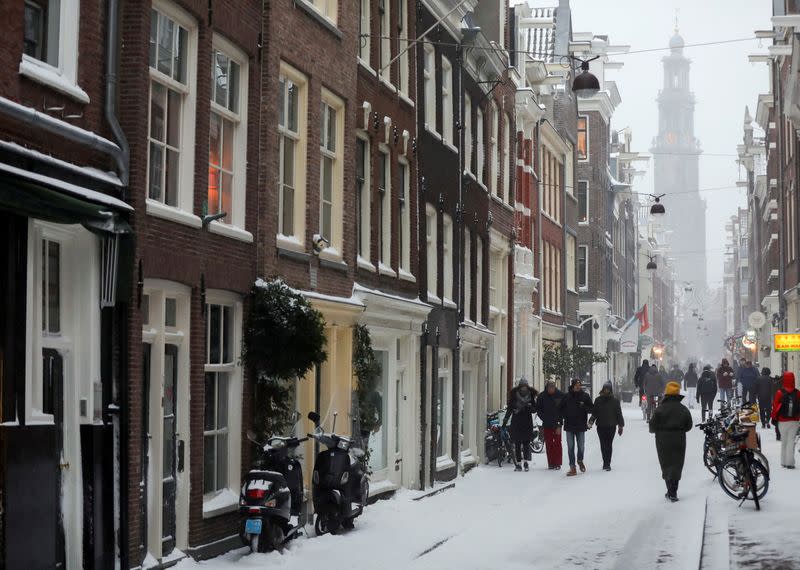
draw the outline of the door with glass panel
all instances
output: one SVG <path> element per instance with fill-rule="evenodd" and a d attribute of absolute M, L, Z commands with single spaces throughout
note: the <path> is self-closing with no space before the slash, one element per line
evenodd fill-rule
<path fill-rule="evenodd" d="M 393 376 L 393 382 L 391 398 L 391 412 L 393 417 L 392 426 L 393 469 L 390 470 L 389 477 L 395 485 L 402 486 L 403 466 L 403 458 L 404 424 L 403 420 L 405 416 L 405 382 L 407 375 L 405 364 L 405 345 L 399 339 L 396 343 L 396 364 Z"/>
<path fill-rule="evenodd" d="M 178 346 L 166 343 L 164 353 L 164 375 L 162 411 L 163 415 L 163 430 L 162 493 L 163 502 L 162 515 L 162 556 L 168 556 L 176 546 L 176 515 L 178 454 L 177 421 L 177 397 Z"/>
<path fill-rule="evenodd" d="M 393 426 L 388 413 L 390 403 L 390 389 L 394 388 L 390 383 L 390 362 L 388 350 L 375 350 L 375 356 L 381 368 L 380 376 L 365 400 L 366 415 L 370 420 L 371 426 L 361 426 L 369 455 L 369 463 L 372 473 L 372 478 L 377 481 L 386 478 L 389 473 L 389 460 L 393 453 L 389 436 Z M 371 429 L 362 429 L 365 427 L 371 427 Z"/>

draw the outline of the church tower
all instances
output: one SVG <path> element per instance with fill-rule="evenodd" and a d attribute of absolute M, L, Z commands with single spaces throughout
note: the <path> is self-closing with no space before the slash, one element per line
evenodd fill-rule
<path fill-rule="evenodd" d="M 664 221 L 667 230 L 671 230 L 668 239 L 674 261 L 677 282 L 691 282 L 696 289 L 702 291 L 706 290 L 706 204 L 699 194 L 699 178 L 698 165 L 701 152 L 700 145 L 694 134 L 694 114 L 695 100 L 690 88 L 690 60 L 683 55 L 684 40 L 679 34 L 676 26 L 675 33 L 669 41 L 670 54 L 663 58 L 663 86 L 658 95 L 659 129 L 651 150 L 654 162 L 654 186 L 656 195 L 664 194 L 663 202 L 667 211 Z"/>

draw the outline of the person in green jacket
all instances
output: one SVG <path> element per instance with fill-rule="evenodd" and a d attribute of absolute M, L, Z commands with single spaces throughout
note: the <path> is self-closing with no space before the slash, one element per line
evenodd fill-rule
<path fill-rule="evenodd" d="M 604 384 L 594 403 L 593 411 L 589 423 L 590 428 L 596 422 L 603 463 L 603 468 L 606 472 L 611 470 L 610 464 L 612 455 L 612 449 L 615 432 L 622 436 L 624 425 L 624 420 L 619 399 L 613 395 L 613 384 L 609 381 Z"/>
<path fill-rule="evenodd" d="M 683 397 L 680 393 L 680 385 L 675 382 L 669 382 L 666 387 L 664 399 L 654 412 L 649 425 L 650 432 L 655 434 L 657 453 L 662 472 L 667 488 L 666 498 L 672 502 L 678 501 L 677 491 L 685 459 L 686 443 L 686 433 L 692 429 L 693 425 L 691 414 L 681 401 Z"/>

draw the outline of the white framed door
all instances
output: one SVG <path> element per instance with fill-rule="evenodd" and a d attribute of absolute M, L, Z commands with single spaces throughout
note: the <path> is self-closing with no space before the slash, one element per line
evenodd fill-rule
<path fill-rule="evenodd" d="M 188 545 L 189 444 L 189 305 L 189 289 L 173 283 L 154 281 L 146 282 L 143 306 L 143 342 L 149 345 L 149 370 L 145 372 L 145 383 L 148 387 L 145 403 L 149 446 L 147 464 L 147 553 L 159 562 L 169 558 Z"/>

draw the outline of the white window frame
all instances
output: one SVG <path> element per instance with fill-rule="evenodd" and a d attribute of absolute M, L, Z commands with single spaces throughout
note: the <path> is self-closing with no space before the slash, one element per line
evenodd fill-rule
<path fill-rule="evenodd" d="M 423 72 L 424 94 L 424 119 L 425 128 L 431 132 L 437 135 L 436 108 L 436 76 L 435 51 L 433 46 L 426 42 L 423 47 Z"/>
<path fill-rule="evenodd" d="M 453 268 L 454 240 L 454 226 L 452 217 L 447 214 L 443 214 L 442 232 L 443 276 L 443 299 L 445 304 L 454 308 L 456 305 L 454 301 L 454 272 Z"/>
<path fill-rule="evenodd" d="M 364 178 L 363 183 L 359 189 L 358 184 L 358 180 L 356 180 L 356 191 L 361 204 L 360 219 L 358 219 L 358 233 L 357 238 L 359 241 L 357 251 L 357 262 L 360 267 L 369 269 L 374 271 L 375 269 L 370 260 L 371 246 L 371 147 L 370 140 L 367 134 L 362 131 L 357 131 L 357 139 L 364 143 Z M 359 147 L 356 144 L 356 153 Z M 355 216 L 359 216 L 358 210 Z"/>
<path fill-rule="evenodd" d="M 438 276 L 437 235 L 438 213 L 435 207 L 426 203 L 426 255 L 427 277 L 426 275 L 428 302 L 438 302 L 439 300 L 437 293 Z"/>
<path fill-rule="evenodd" d="M 381 81 L 391 85 L 391 71 L 394 64 L 390 64 L 392 57 L 392 37 L 393 35 L 391 27 L 391 0 L 383 0 L 384 13 L 378 13 L 379 19 L 379 49 L 378 68 Z M 379 6 L 382 5 L 379 0 Z"/>
<path fill-rule="evenodd" d="M 510 175 L 512 166 L 510 159 L 512 130 L 511 123 L 507 114 L 503 112 L 503 128 L 504 132 L 502 146 L 502 185 L 505 199 L 508 204 L 514 205 L 514 193 L 512 192 L 510 183 L 511 179 Z"/>
<path fill-rule="evenodd" d="M 247 177 L 247 157 L 248 95 L 249 61 L 246 55 L 232 43 L 218 34 L 214 34 L 212 41 L 213 49 L 222 53 L 239 66 L 238 100 L 237 105 L 239 111 L 235 113 L 215 102 L 212 96 L 211 111 L 234 123 L 233 179 L 231 201 L 231 211 L 225 220 L 213 221 L 209 224 L 209 231 L 250 242 L 254 241 L 251 233 L 245 230 L 246 193 Z"/>
<path fill-rule="evenodd" d="M 331 196 L 331 236 L 329 236 L 330 244 L 320 252 L 320 257 L 341 260 L 343 256 L 343 205 L 344 199 L 343 195 L 344 175 L 343 171 L 344 161 L 344 122 L 345 106 L 343 101 L 329 90 L 322 88 L 321 93 L 322 104 L 332 109 L 335 113 L 335 123 L 334 127 L 335 145 L 333 153 L 324 146 L 320 145 L 320 217 L 319 232 L 322 233 L 323 190 L 322 190 L 323 178 L 322 174 L 324 161 L 326 157 L 333 161 Z M 328 123 L 328 117 L 320 117 L 320 129 L 325 134 Z"/>
<path fill-rule="evenodd" d="M 91 103 L 88 95 L 78 84 L 79 29 L 81 20 L 80 13 L 80 0 L 59 0 L 57 64 L 53 65 L 37 58 L 22 53 L 18 73 L 31 80 L 51 88 L 81 103 L 86 104 Z"/>
<path fill-rule="evenodd" d="M 399 36 L 398 47 L 400 53 L 398 69 L 398 92 L 403 96 L 408 97 L 410 90 L 409 56 L 408 41 L 408 4 L 405 0 L 401 0 L 398 4 L 399 16 L 398 14 L 399 29 L 398 38 Z"/>
<path fill-rule="evenodd" d="M 208 353 L 206 353 L 206 362 L 204 372 L 216 372 L 227 373 L 228 393 L 228 425 L 227 429 L 228 445 L 227 465 L 228 463 L 227 484 L 224 489 L 203 495 L 203 518 L 208 518 L 236 510 L 238 505 L 241 470 L 243 377 L 241 359 L 237 356 L 241 353 L 243 304 L 240 297 L 230 292 L 215 290 L 207 291 L 206 326 L 210 327 L 210 305 L 219 305 L 231 307 L 233 320 L 231 324 L 232 340 L 231 354 L 234 362 L 219 364 L 208 364 Z M 208 350 L 208 327 L 206 335 L 206 349 Z M 206 433 L 203 434 L 204 441 Z"/>
<path fill-rule="evenodd" d="M 475 322 L 478 323 L 482 323 L 484 319 L 483 308 L 483 240 L 480 236 L 476 236 L 476 270 L 475 274 L 476 286 L 476 299 Z"/>
<path fill-rule="evenodd" d="M 338 16 L 338 0 L 300 0 L 314 9 L 314 11 L 334 25 L 337 26 Z"/>
<path fill-rule="evenodd" d="M 442 56 L 441 85 L 442 119 L 442 138 L 444 143 L 454 148 L 455 139 L 453 118 L 454 114 L 453 72 L 453 66 L 447 57 Z"/>
<path fill-rule="evenodd" d="M 442 434 L 442 454 L 437 454 L 436 463 L 436 467 L 438 471 L 450 468 L 454 465 L 452 458 L 452 431 L 453 427 L 452 416 L 452 397 L 453 393 L 452 370 L 452 364 L 453 354 L 451 350 L 443 348 L 439 348 L 437 366 L 437 385 L 443 383 L 442 398 L 442 420 L 441 424 Z M 434 427 L 437 428 L 438 416 L 434 422 Z M 438 400 L 438 394 L 433 396 Z"/>
<path fill-rule="evenodd" d="M 499 112 L 496 104 L 493 100 L 491 103 L 491 118 L 492 122 L 491 127 L 492 130 L 489 142 L 490 168 L 488 184 L 492 195 L 502 198 L 498 193 L 499 177 L 498 173 L 499 155 Z"/>
<path fill-rule="evenodd" d="M 477 111 L 476 129 L 477 139 L 476 147 L 477 157 L 476 174 L 479 184 L 485 188 L 486 188 L 485 167 L 485 149 L 484 132 L 485 126 L 484 113 L 479 107 Z"/>
<path fill-rule="evenodd" d="M 305 240 L 306 207 L 307 151 L 308 78 L 302 73 L 282 60 L 280 64 L 280 76 L 285 78 L 297 86 L 299 90 L 297 101 L 297 132 L 293 132 L 286 128 L 276 125 L 280 140 L 279 147 L 278 206 L 277 210 L 278 220 L 278 231 L 277 240 L 278 246 L 303 252 L 306 250 Z M 293 231 L 289 234 L 284 233 L 282 228 L 283 210 L 283 151 L 282 140 L 284 136 L 294 139 L 296 156 L 294 162 L 295 171 L 294 182 L 293 219 Z M 288 97 L 286 103 L 288 111 Z"/>
<path fill-rule="evenodd" d="M 392 167 L 391 150 L 385 144 L 380 144 L 378 155 L 379 164 L 377 176 L 381 176 L 381 161 L 385 161 L 385 168 L 383 173 L 384 179 L 379 181 L 378 188 L 378 206 L 381 216 L 381 223 L 379 223 L 379 235 L 378 254 L 379 270 L 385 273 L 394 272 L 391 268 L 392 238 Z"/>
<path fill-rule="evenodd" d="M 195 20 L 186 12 L 172 3 L 154 0 L 152 8 L 187 30 L 186 63 L 186 84 L 182 83 L 149 66 L 149 92 L 152 93 L 152 83 L 156 82 L 181 94 L 182 98 L 180 126 L 180 139 L 177 190 L 177 206 L 170 206 L 161 201 L 149 197 L 150 156 L 148 144 L 148 157 L 146 189 L 146 212 L 151 215 L 195 227 L 202 226 L 200 218 L 194 214 L 194 194 L 196 101 L 197 93 L 196 83 L 197 71 L 197 25 Z M 148 142 L 150 120 L 151 94 L 148 98 Z"/>
<path fill-rule="evenodd" d="M 411 221 L 410 180 L 411 176 L 411 166 L 407 159 L 401 157 L 398 161 L 398 174 L 405 172 L 405 175 L 400 177 L 401 179 L 398 198 L 399 208 L 398 219 L 400 231 L 398 238 L 399 251 L 398 256 L 398 265 L 400 276 L 408 279 L 414 277 L 411 273 L 411 230 L 412 232 Z"/>
<path fill-rule="evenodd" d="M 473 141 L 473 134 L 471 114 L 472 110 L 472 101 L 470 95 L 465 93 L 464 96 L 464 140 L 463 144 L 464 160 L 464 168 L 467 173 L 472 173 Z"/>
<path fill-rule="evenodd" d="M 359 62 L 366 67 L 371 69 L 371 0 L 359 0 L 360 7 L 359 20 L 359 49 L 357 58 Z"/>
<path fill-rule="evenodd" d="M 578 271 L 577 261 L 581 258 L 579 254 L 576 260 L 576 264 L 577 280 L 576 284 L 581 291 L 587 290 L 588 288 L 589 261 L 588 250 L 588 245 L 578 245 L 578 253 L 582 250 L 585 252 L 584 257 L 585 261 L 583 275 L 581 276 L 579 272 Z M 583 278 L 583 284 L 581 284 L 581 277 Z"/>
<path fill-rule="evenodd" d="M 464 320 L 471 322 L 472 320 L 472 312 L 471 308 L 472 292 L 472 282 L 471 259 L 472 250 L 471 243 L 472 234 L 469 228 L 465 229 L 464 248 Z"/>
<path fill-rule="evenodd" d="M 571 291 L 576 291 L 576 237 L 570 234 L 566 234 L 566 288 Z"/>

